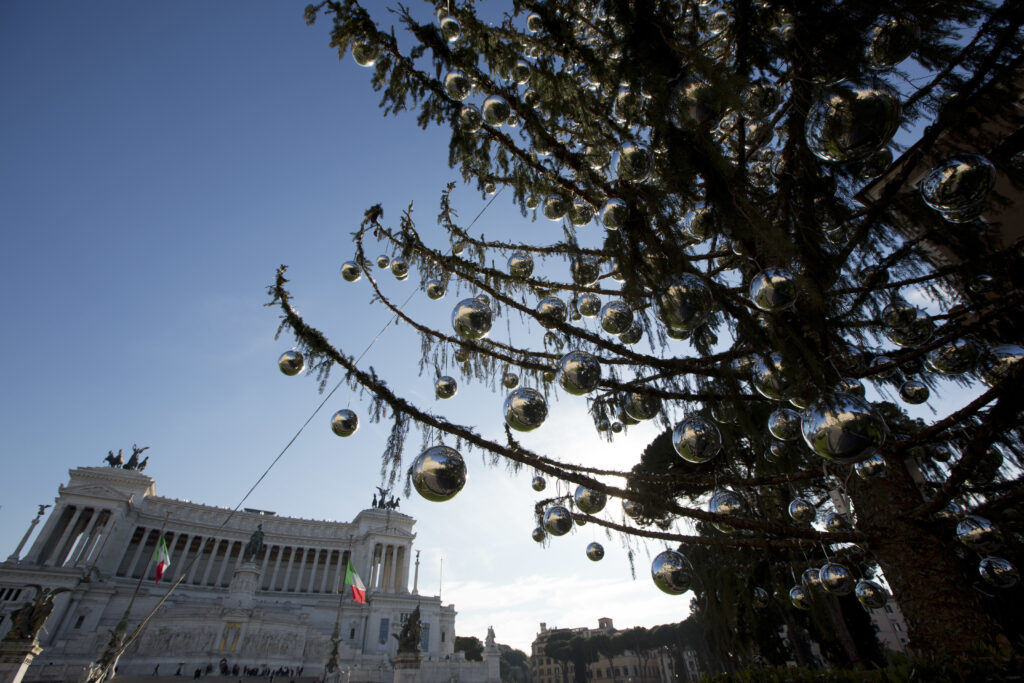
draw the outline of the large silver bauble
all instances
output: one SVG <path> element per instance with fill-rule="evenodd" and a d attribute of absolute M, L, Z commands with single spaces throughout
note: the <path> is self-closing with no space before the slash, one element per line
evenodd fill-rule
<path fill-rule="evenodd" d="M 547 416 L 548 410 L 545 399 L 538 391 L 528 388 L 520 388 L 509 393 L 504 403 L 504 415 L 506 423 L 514 429 L 525 432 L 534 430 L 542 424 Z"/>
<path fill-rule="evenodd" d="M 1004 541 L 1002 533 L 986 518 L 975 515 L 969 515 L 960 520 L 956 530 L 957 536 L 964 545 L 980 553 L 991 553 L 1002 547 Z"/>
<path fill-rule="evenodd" d="M 487 336 L 491 328 L 493 320 L 491 309 L 485 304 L 475 298 L 468 298 L 461 301 L 454 307 L 451 319 L 454 330 L 462 338 L 474 340 L 481 339 Z"/>
<path fill-rule="evenodd" d="M 462 36 L 462 28 L 460 22 L 454 17 L 448 16 L 441 20 L 440 28 L 442 34 L 448 42 L 455 42 Z"/>
<path fill-rule="evenodd" d="M 348 282 L 356 282 L 361 278 L 362 272 L 357 262 L 353 261 L 347 261 L 342 264 L 340 271 L 342 278 Z"/>
<path fill-rule="evenodd" d="M 541 16 L 535 13 L 531 13 L 527 18 L 527 28 L 532 33 L 537 33 L 543 29 L 543 20 Z"/>
<path fill-rule="evenodd" d="M 827 460 L 847 464 L 858 462 L 872 455 L 885 440 L 887 431 L 885 423 L 874 411 L 869 403 L 863 399 L 849 394 L 834 393 L 826 395 L 811 405 L 801 416 L 801 429 L 805 442 L 816 453 Z"/>
<path fill-rule="evenodd" d="M 817 515 L 817 511 L 814 505 L 808 500 L 801 497 L 796 497 L 790 502 L 788 508 L 788 512 L 791 518 L 795 521 L 802 524 L 809 524 L 813 523 Z"/>
<path fill-rule="evenodd" d="M 543 527 L 537 526 L 539 527 L 535 527 L 531 534 L 532 539 L 536 542 L 539 543 L 543 542 L 546 539 L 547 535 Z"/>
<path fill-rule="evenodd" d="M 586 351 L 576 350 L 568 353 L 560 359 L 558 367 L 558 380 L 561 387 L 569 393 L 579 396 L 585 395 L 597 387 L 601 378 L 601 368 L 598 359 Z"/>
<path fill-rule="evenodd" d="M 439 300 L 443 298 L 446 292 L 444 284 L 440 281 L 433 278 L 426 283 L 425 288 L 428 298 L 435 300 Z"/>
<path fill-rule="evenodd" d="M 869 34 L 869 44 L 866 50 L 866 55 L 869 66 L 875 69 L 885 69 L 894 66 L 908 57 L 915 49 L 920 38 L 920 29 L 915 20 L 905 17 L 893 18 L 872 28 Z"/>
<path fill-rule="evenodd" d="M 704 323 L 710 313 L 712 305 L 711 291 L 700 277 L 690 274 L 683 274 L 665 288 L 661 293 L 659 299 L 660 312 L 667 327 L 679 331 L 691 332 Z"/>
<path fill-rule="evenodd" d="M 960 154 L 945 159 L 925 176 L 919 185 L 922 197 L 926 204 L 953 222 L 968 222 L 978 217 L 984 208 L 987 197 L 995 184 L 996 176 L 996 169 L 989 161 L 980 155 L 970 154 Z"/>
<path fill-rule="evenodd" d="M 550 195 L 544 199 L 543 208 L 543 212 L 546 218 L 555 221 L 561 220 L 567 213 L 569 208 L 569 204 L 566 199 L 558 195 Z"/>
<path fill-rule="evenodd" d="M 742 496 L 734 491 L 728 490 L 719 490 L 714 493 L 708 503 L 708 510 L 710 513 L 734 516 L 740 516 L 744 514 L 746 507 Z M 712 522 L 713 526 L 721 532 L 726 533 L 734 533 L 738 530 L 727 523 L 719 522 Z"/>
<path fill-rule="evenodd" d="M 698 415 L 694 415 L 686 418 L 677 424 L 672 433 L 672 444 L 678 455 L 688 462 L 697 463 L 707 462 L 716 456 L 721 450 L 722 442 L 720 431 L 715 424 Z"/>
<path fill-rule="evenodd" d="M 1019 571 L 1013 563 L 1006 559 L 994 556 L 987 556 L 980 561 L 979 566 L 979 570 L 980 574 L 985 581 L 991 585 L 998 588 L 1010 588 L 1016 585 L 1019 580 Z"/>
<path fill-rule="evenodd" d="M 935 324 L 923 309 L 914 308 L 914 319 L 905 323 L 903 326 L 886 328 L 884 332 L 885 337 L 894 344 L 903 348 L 922 345 L 928 341 L 934 332 Z"/>
<path fill-rule="evenodd" d="M 801 574 L 801 583 L 806 590 L 810 593 L 821 588 L 820 571 L 818 568 L 808 568 Z"/>
<path fill-rule="evenodd" d="M 978 374 L 983 383 L 990 387 L 994 387 L 1013 373 L 1014 367 L 1024 359 L 1024 347 L 1016 344 L 1001 344 L 988 347 L 981 355 L 977 367 Z"/>
<path fill-rule="evenodd" d="M 302 354 L 294 350 L 289 350 L 282 354 L 279 359 L 279 368 L 282 373 L 288 376 L 294 376 L 302 372 L 304 365 L 304 358 Z"/>
<path fill-rule="evenodd" d="M 482 108 L 482 115 L 485 122 L 492 126 L 500 126 L 507 122 L 511 113 L 511 109 L 507 101 L 501 96 L 494 95 L 485 99 Z"/>
<path fill-rule="evenodd" d="M 568 509 L 561 505 L 553 505 L 546 510 L 543 517 L 543 525 L 545 530 L 552 536 L 562 536 L 568 533 L 573 527 L 573 522 L 572 517 Z"/>
<path fill-rule="evenodd" d="M 545 490 L 546 486 L 546 481 L 543 476 L 537 475 L 532 478 L 531 485 L 534 491 L 539 492 Z"/>
<path fill-rule="evenodd" d="M 585 199 L 581 197 L 576 197 L 570 205 L 568 212 L 569 221 L 575 226 L 580 227 L 590 224 L 594 217 L 595 213 L 594 207 Z"/>
<path fill-rule="evenodd" d="M 818 157 L 829 162 L 840 163 L 865 159 L 887 145 L 899 127 L 901 116 L 901 106 L 898 97 L 888 90 L 864 88 L 859 89 L 847 84 L 836 86 L 812 106 L 807 118 L 805 139 L 809 148 Z"/>
<path fill-rule="evenodd" d="M 630 307 L 624 301 L 618 300 L 613 300 L 606 303 L 602 308 L 600 312 L 600 319 L 602 328 L 610 334 L 617 335 L 622 334 L 628 330 L 632 324 L 633 320 L 633 313 Z"/>
<path fill-rule="evenodd" d="M 472 85 L 470 79 L 461 71 L 456 70 L 448 73 L 445 78 L 444 82 L 444 86 L 447 93 L 451 98 L 458 101 L 462 101 L 469 95 Z"/>
<path fill-rule="evenodd" d="M 633 392 L 629 396 L 624 406 L 625 413 L 634 420 L 641 421 L 652 419 L 657 415 L 660 409 L 661 403 L 658 397 L 644 393 L 638 392 Z"/>
<path fill-rule="evenodd" d="M 571 274 L 573 282 L 580 286 L 589 286 L 597 282 L 600 276 L 600 266 L 597 258 L 589 256 L 582 256 L 573 260 L 571 264 Z"/>
<path fill-rule="evenodd" d="M 926 361 L 929 368 L 943 375 L 956 375 L 972 371 L 975 367 L 979 354 L 978 348 L 970 339 L 958 338 L 930 351 Z"/>
<path fill-rule="evenodd" d="M 910 379 L 902 383 L 899 390 L 899 394 L 901 399 L 908 404 L 917 405 L 925 403 L 928 399 L 930 395 L 930 390 L 924 383 L 918 380 Z"/>
<path fill-rule="evenodd" d="M 859 602 L 867 609 L 879 609 L 885 606 L 888 600 L 888 593 L 881 585 L 874 581 L 863 579 L 857 582 L 854 591 Z"/>
<path fill-rule="evenodd" d="M 466 482 L 467 474 L 465 463 L 461 455 L 454 449 L 441 444 L 424 450 L 414 461 L 411 468 L 413 486 L 420 495 L 429 501 L 440 502 L 449 500 L 462 490 Z"/>
<path fill-rule="evenodd" d="M 749 286 L 749 295 L 752 302 L 760 309 L 767 312 L 776 312 L 788 309 L 794 305 L 797 297 L 797 290 L 795 278 L 791 272 L 782 268 L 766 268 L 753 277 Z"/>
<path fill-rule="evenodd" d="M 375 45 L 365 40 L 357 40 L 352 43 L 351 51 L 354 61 L 361 66 L 365 67 L 369 67 L 374 65 L 379 54 L 379 48 Z"/>
<path fill-rule="evenodd" d="M 884 457 L 880 454 L 876 453 L 855 464 L 855 469 L 858 475 L 863 479 L 875 478 L 884 475 L 886 470 L 886 463 Z"/>
<path fill-rule="evenodd" d="M 601 305 L 601 301 L 598 295 L 591 293 L 584 293 L 579 296 L 577 300 L 577 308 L 581 315 L 588 317 L 595 317 L 600 311 Z"/>
<path fill-rule="evenodd" d="M 789 592 L 789 598 L 792 605 L 798 609 L 805 610 L 809 610 L 811 607 L 811 600 L 807 590 L 801 585 L 794 585 Z"/>
<path fill-rule="evenodd" d="M 752 594 L 752 606 L 756 609 L 762 609 L 768 606 L 770 599 L 769 593 L 764 589 L 760 587 L 754 587 Z"/>
<path fill-rule="evenodd" d="M 652 578 L 656 586 L 665 593 L 672 595 L 681 595 L 690 589 L 693 578 L 693 568 L 685 556 L 675 550 L 666 550 L 656 556 L 652 563 Z"/>
<path fill-rule="evenodd" d="M 483 118 L 478 108 L 474 105 L 470 104 L 466 104 L 461 109 L 459 115 L 459 125 L 466 131 L 472 133 L 479 131 L 482 126 Z"/>
<path fill-rule="evenodd" d="M 649 176 L 653 168 L 653 158 L 648 150 L 640 146 L 631 143 L 622 146 L 619 150 L 618 160 L 616 166 L 617 175 L 621 180 L 632 181 L 641 181 Z"/>
<path fill-rule="evenodd" d="M 512 68 L 510 76 L 512 81 L 519 85 L 524 85 L 529 81 L 531 74 L 531 65 L 527 61 L 520 59 L 516 63 Z"/>
<path fill-rule="evenodd" d="M 390 269 L 395 278 L 399 280 L 403 280 L 407 278 L 409 273 L 409 264 L 405 259 L 398 257 L 391 260 Z"/>
<path fill-rule="evenodd" d="M 798 440 L 801 435 L 801 417 L 798 412 L 788 408 L 780 407 L 771 413 L 768 420 L 768 428 L 770 433 L 776 438 L 783 441 L 791 441 Z"/>
<path fill-rule="evenodd" d="M 385 254 L 377 256 L 376 263 L 379 269 L 384 269 L 390 267 L 391 260 L 389 256 Z"/>
<path fill-rule="evenodd" d="M 528 278 L 532 275 L 534 268 L 534 260 L 529 254 L 522 252 L 514 252 L 509 258 L 507 264 L 509 274 L 513 277 L 523 279 Z"/>
<path fill-rule="evenodd" d="M 619 199 L 613 198 L 606 201 L 601 210 L 601 220 L 605 227 L 611 230 L 618 230 L 624 226 L 628 217 L 628 207 L 626 203 Z"/>
<path fill-rule="evenodd" d="M 574 501 L 576 506 L 581 512 L 592 515 L 602 511 L 606 504 L 607 498 L 605 493 L 584 487 L 585 486 L 579 485 L 574 494 Z"/>
<path fill-rule="evenodd" d="M 819 571 L 819 578 L 821 586 L 828 592 L 834 595 L 843 596 L 850 594 L 853 590 L 855 585 L 855 579 L 850 570 L 843 565 L 838 563 L 829 562 L 823 565 Z"/>
<path fill-rule="evenodd" d="M 586 554 L 589 559 L 596 562 L 602 560 L 605 554 L 603 546 L 599 543 L 595 542 L 590 542 L 586 548 Z"/>
<path fill-rule="evenodd" d="M 355 412 L 349 409 L 343 409 L 336 412 L 333 416 L 331 422 L 331 429 L 337 436 L 344 437 L 350 436 L 356 432 L 358 428 L 358 418 Z"/>
<path fill-rule="evenodd" d="M 785 400 L 790 389 L 789 381 L 786 375 L 786 369 L 781 354 L 773 353 L 766 357 L 758 356 L 754 362 L 751 379 L 755 389 L 761 394 L 767 398 L 775 400 Z"/>
<path fill-rule="evenodd" d="M 643 337 L 643 327 L 635 320 L 626 331 L 619 336 L 619 343 L 626 345 L 633 345 L 640 341 Z"/>
<path fill-rule="evenodd" d="M 435 383 L 435 396 L 440 399 L 449 399 L 455 396 L 457 392 L 457 383 L 455 379 L 446 375 L 438 378 Z"/>
<path fill-rule="evenodd" d="M 547 329 L 552 329 L 565 322 L 568 314 L 568 309 L 564 301 L 557 297 L 547 297 L 540 300 L 537 305 L 535 310 L 538 316 L 538 321 L 541 326 Z"/>

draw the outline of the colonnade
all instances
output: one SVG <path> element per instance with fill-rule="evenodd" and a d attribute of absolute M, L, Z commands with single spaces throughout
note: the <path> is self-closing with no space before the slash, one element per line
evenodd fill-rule
<path fill-rule="evenodd" d="M 52 523 L 48 524 L 42 533 L 46 535 L 41 544 L 37 544 L 38 554 L 25 559 L 40 565 L 57 567 L 83 565 L 94 561 L 102 544 L 108 533 L 112 514 L 110 509 L 87 506 L 66 504 L 61 506 L 51 514 Z"/>

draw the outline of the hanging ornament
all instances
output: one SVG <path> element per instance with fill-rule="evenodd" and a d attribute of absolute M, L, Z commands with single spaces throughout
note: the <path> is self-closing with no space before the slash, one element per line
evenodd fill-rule
<path fill-rule="evenodd" d="M 605 552 L 603 547 L 600 543 L 592 542 L 586 546 L 586 554 L 589 559 L 596 562 L 603 559 Z"/>
<path fill-rule="evenodd" d="M 470 104 L 465 104 L 460 111 L 459 118 L 460 125 L 466 132 L 473 133 L 479 131 L 482 126 L 483 120 L 482 116 L 478 108 L 474 105 Z"/>
<path fill-rule="evenodd" d="M 355 261 L 348 261 L 343 263 L 340 270 L 342 278 L 348 282 L 356 282 L 361 278 L 362 274 L 360 267 Z"/>
<path fill-rule="evenodd" d="M 962 543 L 976 552 L 987 554 L 995 551 L 1002 547 L 1004 541 L 1002 533 L 988 519 L 975 515 L 968 515 L 959 522 L 956 530 L 957 536 Z"/>
<path fill-rule="evenodd" d="M 979 566 L 979 571 L 983 579 L 992 586 L 1003 589 L 1010 588 L 1016 585 L 1019 580 L 1019 572 L 1016 566 L 1008 560 L 1000 557 L 992 556 L 987 556 L 980 561 Z"/>
<path fill-rule="evenodd" d="M 690 589 L 693 578 L 693 569 L 686 557 L 677 551 L 671 550 L 666 550 L 657 555 L 652 562 L 652 578 L 656 586 L 665 593 L 672 595 L 681 595 Z"/>
<path fill-rule="evenodd" d="M 472 85 L 470 79 L 461 71 L 456 70 L 448 73 L 445 78 L 444 82 L 444 86 L 447 93 L 451 98 L 457 101 L 462 101 L 468 96 Z"/>
<path fill-rule="evenodd" d="M 451 16 L 447 16 L 441 21 L 440 28 L 442 34 L 448 42 L 455 42 L 462 36 L 462 27 L 459 21 L 455 18 Z"/>
<path fill-rule="evenodd" d="M 455 396 L 457 392 L 457 383 L 455 379 L 446 375 L 438 378 L 435 383 L 435 396 L 440 399 L 449 399 Z"/>
<path fill-rule="evenodd" d="M 496 127 L 502 125 L 507 122 L 511 113 L 511 109 L 507 101 L 502 96 L 494 95 L 485 99 L 482 108 L 482 115 L 485 122 L 490 125 Z"/>
<path fill-rule="evenodd" d="M 721 435 L 717 427 L 713 423 L 698 415 L 694 415 L 686 418 L 677 424 L 672 433 L 672 443 L 675 450 L 680 457 L 689 462 L 698 464 L 709 461 L 717 455 L 721 449 L 722 443 Z"/>
<path fill-rule="evenodd" d="M 515 389 L 519 384 L 519 378 L 517 374 L 508 372 L 503 375 L 502 382 L 503 386 L 508 389 Z"/>
<path fill-rule="evenodd" d="M 756 609 L 762 609 L 768 606 L 770 599 L 769 593 L 764 589 L 760 587 L 754 587 L 752 594 L 752 606 Z"/>
<path fill-rule="evenodd" d="M 572 529 L 573 525 L 572 517 L 568 509 L 561 505 L 553 505 L 546 510 L 543 516 L 543 525 L 545 530 L 552 536 L 562 536 L 568 533 Z"/>
<path fill-rule="evenodd" d="M 925 310 L 914 307 L 912 315 L 912 319 L 904 322 L 901 326 L 884 329 L 884 334 L 889 341 L 903 348 L 925 344 L 931 337 L 934 332 L 935 324 Z"/>
<path fill-rule="evenodd" d="M 710 289 L 697 275 L 683 274 L 670 283 L 662 292 L 659 298 L 659 311 L 666 326 L 674 331 L 691 332 L 704 323 L 711 311 L 712 298 Z"/>
<path fill-rule="evenodd" d="M 649 394 L 638 392 L 632 392 L 629 396 L 624 406 L 624 410 L 627 415 L 638 422 L 654 418 L 658 413 L 660 409 L 660 398 Z"/>
<path fill-rule="evenodd" d="M 378 268 L 383 269 L 389 268 L 391 263 L 391 258 L 386 255 L 379 255 L 376 261 Z"/>
<path fill-rule="evenodd" d="M 535 475 L 532 480 L 531 485 L 534 491 L 540 492 L 546 489 L 546 480 L 541 475 Z"/>
<path fill-rule="evenodd" d="M 739 494 L 734 491 L 724 489 L 715 492 L 710 499 L 708 505 L 708 511 L 713 514 L 736 516 L 744 515 L 746 507 L 743 499 Z M 721 532 L 727 534 L 736 532 L 739 530 L 726 523 L 712 521 L 712 525 Z"/>
<path fill-rule="evenodd" d="M 620 147 L 616 167 L 616 172 L 621 180 L 638 182 L 648 178 L 653 168 L 653 159 L 650 152 L 641 146 L 629 143 Z"/>
<path fill-rule="evenodd" d="M 846 515 L 830 511 L 824 515 L 823 524 L 825 530 L 831 533 L 843 532 L 852 530 L 853 526 Z"/>
<path fill-rule="evenodd" d="M 565 217 L 568 211 L 569 205 L 565 198 L 558 195 L 550 195 L 544 199 L 543 213 L 547 219 L 554 221 L 558 221 Z"/>
<path fill-rule="evenodd" d="M 801 417 L 799 413 L 789 408 L 779 407 L 769 416 L 768 425 L 769 432 L 777 439 L 784 441 L 794 441 L 799 439 L 801 435 Z"/>
<path fill-rule="evenodd" d="M 520 388 L 509 393 L 504 403 L 504 415 L 506 423 L 514 429 L 525 432 L 534 430 L 542 424 L 547 416 L 548 410 L 545 399 L 538 391 L 528 388 Z"/>
<path fill-rule="evenodd" d="M 590 256 L 582 256 L 573 260 L 571 264 L 571 274 L 573 282 L 580 286 L 590 286 L 596 283 L 600 276 L 600 266 L 597 258 Z"/>
<path fill-rule="evenodd" d="M 586 351 L 576 350 L 568 353 L 560 359 L 558 367 L 558 380 L 561 387 L 570 394 L 581 396 L 590 392 L 598 386 L 601 378 L 601 366 L 596 357 Z"/>
<path fill-rule="evenodd" d="M 418 493 L 427 500 L 434 502 L 443 502 L 451 499 L 465 486 L 467 475 L 465 463 L 461 455 L 454 449 L 441 444 L 424 450 L 414 461 L 411 467 L 412 484 Z"/>
<path fill-rule="evenodd" d="M 940 213 L 947 221 L 959 223 L 969 222 L 977 218 L 983 210 L 988 196 L 996 182 L 996 169 L 985 157 L 973 154 L 960 154 L 944 159 L 926 175 L 919 185 L 922 198 L 926 204 Z"/>
<path fill-rule="evenodd" d="M 577 300 L 577 308 L 581 315 L 588 317 L 595 317 L 600 311 L 601 305 L 601 301 L 598 295 L 591 293 L 584 293 L 579 296 Z"/>
<path fill-rule="evenodd" d="M 986 274 L 979 274 L 973 278 L 968 287 L 971 291 L 977 294 L 982 294 L 993 290 L 995 283 L 993 276 Z"/>
<path fill-rule="evenodd" d="M 570 223 L 575 226 L 580 227 L 585 226 L 591 223 L 595 214 L 595 209 L 587 200 L 581 197 L 576 197 L 572 202 L 568 211 L 568 216 Z"/>
<path fill-rule="evenodd" d="M 979 354 L 977 346 L 970 339 L 958 338 L 930 351 L 926 361 L 928 367 L 934 371 L 947 376 L 956 375 L 972 371 L 976 364 Z"/>
<path fill-rule="evenodd" d="M 994 387 L 1003 380 L 1010 377 L 1015 367 L 1024 357 L 1024 347 L 1016 344 L 1001 344 L 988 347 L 981 355 L 978 364 L 978 373 L 982 382 L 990 387 Z"/>
<path fill-rule="evenodd" d="M 811 607 L 811 602 L 809 594 L 802 585 L 794 585 L 789 591 L 789 598 L 792 605 L 796 608 L 802 610 L 809 610 Z"/>
<path fill-rule="evenodd" d="M 519 85 L 525 85 L 530 80 L 531 72 L 531 66 L 526 60 L 519 59 L 512 68 L 510 76 L 512 81 Z"/>
<path fill-rule="evenodd" d="M 425 288 L 428 298 L 435 300 L 441 299 L 446 295 L 445 286 L 438 280 L 432 279 L 426 283 Z"/>
<path fill-rule="evenodd" d="M 301 353 L 293 349 L 282 354 L 279 359 L 279 368 L 282 373 L 288 376 L 294 376 L 300 373 L 304 367 L 304 359 Z"/>
<path fill-rule="evenodd" d="M 808 593 L 813 595 L 814 591 L 821 588 L 820 573 L 819 568 L 808 568 L 801 574 L 801 583 Z"/>
<path fill-rule="evenodd" d="M 579 485 L 574 494 L 574 501 L 577 508 L 582 512 L 586 514 L 593 515 L 601 511 L 605 507 L 607 498 L 605 493 Z"/>
<path fill-rule="evenodd" d="M 354 60 L 359 66 L 368 67 L 374 66 L 380 51 L 377 46 L 365 40 L 357 40 L 352 43 L 351 52 Z"/>
<path fill-rule="evenodd" d="M 613 198 L 606 201 L 601 210 L 601 220 L 605 227 L 611 230 L 617 230 L 624 227 L 629 213 L 627 204 L 619 199 Z"/>
<path fill-rule="evenodd" d="M 753 277 L 749 286 L 749 295 L 752 302 L 760 309 L 767 312 L 778 312 L 792 307 L 795 303 L 797 296 L 797 291 L 795 278 L 788 270 L 781 268 L 769 268 L 762 271 Z"/>
<path fill-rule="evenodd" d="M 872 28 L 869 34 L 869 43 L 866 50 L 866 55 L 869 66 L 875 69 L 886 69 L 894 66 L 908 57 L 915 50 L 920 39 L 920 26 L 912 19 L 904 16 L 897 18 L 893 18 Z"/>
<path fill-rule="evenodd" d="M 921 381 L 911 379 L 903 382 L 899 390 L 899 394 L 901 399 L 908 404 L 917 405 L 925 403 L 930 396 L 930 392 L 927 386 Z"/>
<path fill-rule="evenodd" d="M 331 422 L 331 429 L 338 437 L 346 437 L 350 436 L 356 432 L 358 428 L 358 417 L 354 411 L 347 409 L 343 409 L 336 412 L 333 416 Z"/>
<path fill-rule="evenodd" d="M 863 479 L 867 479 L 876 478 L 884 475 L 886 470 L 886 463 L 882 455 L 876 453 L 855 464 L 855 469 L 858 475 Z"/>
<path fill-rule="evenodd" d="M 789 503 L 788 512 L 791 518 L 795 521 L 801 524 L 810 524 L 814 522 L 817 516 L 817 511 L 813 503 L 802 497 L 796 497 Z"/>
<path fill-rule="evenodd" d="M 622 422 L 616 421 L 611 424 L 611 431 L 616 434 L 621 433 L 624 428 Z"/>
<path fill-rule="evenodd" d="M 642 503 L 633 500 L 623 499 L 622 504 L 623 512 L 626 516 L 635 521 L 641 521 L 644 515 L 644 509 Z"/>
<path fill-rule="evenodd" d="M 546 297 L 539 301 L 535 310 L 539 318 L 538 322 L 543 327 L 547 329 L 552 329 L 565 322 L 568 314 L 568 310 L 564 301 L 557 297 Z"/>
<path fill-rule="evenodd" d="M 608 333 L 614 335 L 619 335 L 627 331 L 633 323 L 633 313 L 628 304 L 621 300 L 613 300 L 605 303 L 600 312 L 600 320 L 602 328 Z"/>
<path fill-rule="evenodd" d="M 619 343 L 626 345 L 631 345 L 635 344 L 641 340 L 643 336 L 643 329 L 638 321 L 634 320 L 633 322 L 627 330 L 619 336 Z"/>
<path fill-rule="evenodd" d="M 395 257 L 390 264 L 390 270 L 397 280 L 403 280 L 407 278 L 409 274 L 409 265 L 404 259 Z"/>
<path fill-rule="evenodd" d="M 595 427 L 598 432 L 605 432 L 609 431 L 611 424 L 608 419 L 603 418 L 596 421 Z"/>
<path fill-rule="evenodd" d="M 708 208 L 696 208 L 686 229 L 686 233 L 694 239 L 701 241 L 708 239 L 719 232 L 716 215 Z"/>
<path fill-rule="evenodd" d="M 843 565 L 838 563 L 828 562 L 821 567 L 819 571 L 819 578 L 821 586 L 828 592 L 837 596 L 844 596 L 849 594 L 854 591 L 855 580 L 853 575 L 848 568 Z"/>
<path fill-rule="evenodd" d="M 874 581 L 863 579 L 857 582 L 854 591 L 859 602 L 867 609 L 880 609 L 885 606 L 888 600 L 888 593 L 881 585 Z"/>
<path fill-rule="evenodd" d="M 538 526 L 534 528 L 531 535 L 533 540 L 538 543 L 543 542 L 546 538 L 547 535 L 543 527 Z"/>
<path fill-rule="evenodd" d="M 527 28 L 532 33 L 537 33 L 543 29 L 543 21 L 540 15 L 532 12 L 527 18 Z"/>
<path fill-rule="evenodd" d="M 801 427 L 804 439 L 810 449 L 827 460 L 847 464 L 855 463 L 872 455 L 884 442 L 887 430 L 885 423 L 865 400 L 849 394 L 835 393 L 823 396 L 802 414 Z"/>
<path fill-rule="evenodd" d="M 836 86 L 814 104 L 807 116 L 805 141 L 813 154 L 827 162 L 840 163 L 865 159 L 887 145 L 899 127 L 901 116 L 901 106 L 898 97 L 888 90 L 867 88 L 860 89 L 848 84 Z"/>
<path fill-rule="evenodd" d="M 875 178 L 882 175 L 892 163 L 893 159 L 893 154 L 888 148 L 884 148 L 875 152 L 863 162 L 859 174 L 862 179 L 867 180 Z"/>
<path fill-rule="evenodd" d="M 454 307 L 451 318 L 453 327 L 456 333 L 463 338 L 473 340 L 485 338 L 488 334 L 492 325 L 492 313 L 489 307 L 475 298 L 469 298 L 461 301 Z"/>
<path fill-rule="evenodd" d="M 754 363 L 752 373 L 752 382 L 756 390 L 767 398 L 775 400 L 784 400 L 786 394 L 790 389 L 789 380 L 784 376 L 786 372 L 781 354 L 772 353 L 766 357 L 757 357 Z"/>

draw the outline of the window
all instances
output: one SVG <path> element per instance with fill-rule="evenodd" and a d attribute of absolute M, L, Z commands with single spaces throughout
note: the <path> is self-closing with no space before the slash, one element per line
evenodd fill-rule
<path fill-rule="evenodd" d="M 440 642 L 444 643 L 445 642 L 446 632 L 443 630 L 441 631 Z"/>
<path fill-rule="evenodd" d="M 354 640 L 355 638 L 355 628 L 351 628 L 350 631 L 350 640 Z"/>
<path fill-rule="evenodd" d="M 79 615 L 73 627 L 73 628 L 78 629 L 81 627 L 84 621 L 85 617 L 84 615 Z"/>
<path fill-rule="evenodd" d="M 380 622 L 379 635 L 379 644 L 387 644 L 388 640 L 389 630 L 390 623 L 388 618 L 381 618 Z"/>
<path fill-rule="evenodd" d="M 894 631 L 899 632 L 903 631 L 899 623 L 895 622 L 892 623 Z"/>
<path fill-rule="evenodd" d="M 893 614 L 893 609 L 891 605 L 887 603 L 884 607 L 885 611 L 889 614 Z"/>
<path fill-rule="evenodd" d="M 430 622 L 422 624 L 422 635 L 421 648 L 423 652 L 427 652 L 429 648 Z"/>

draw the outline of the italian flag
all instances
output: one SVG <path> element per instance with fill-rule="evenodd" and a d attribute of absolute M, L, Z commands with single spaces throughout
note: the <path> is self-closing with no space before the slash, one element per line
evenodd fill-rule
<path fill-rule="evenodd" d="M 164 536 L 160 536 L 152 561 L 156 563 L 155 576 L 155 583 L 158 584 L 164 573 L 170 566 L 170 558 L 168 548 Z"/>
<path fill-rule="evenodd" d="M 350 559 L 346 568 L 345 586 L 351 586 L 353 600 L 358 603 L 366 604 L 366 590 L 362 581 L 353 567 Z"/>

